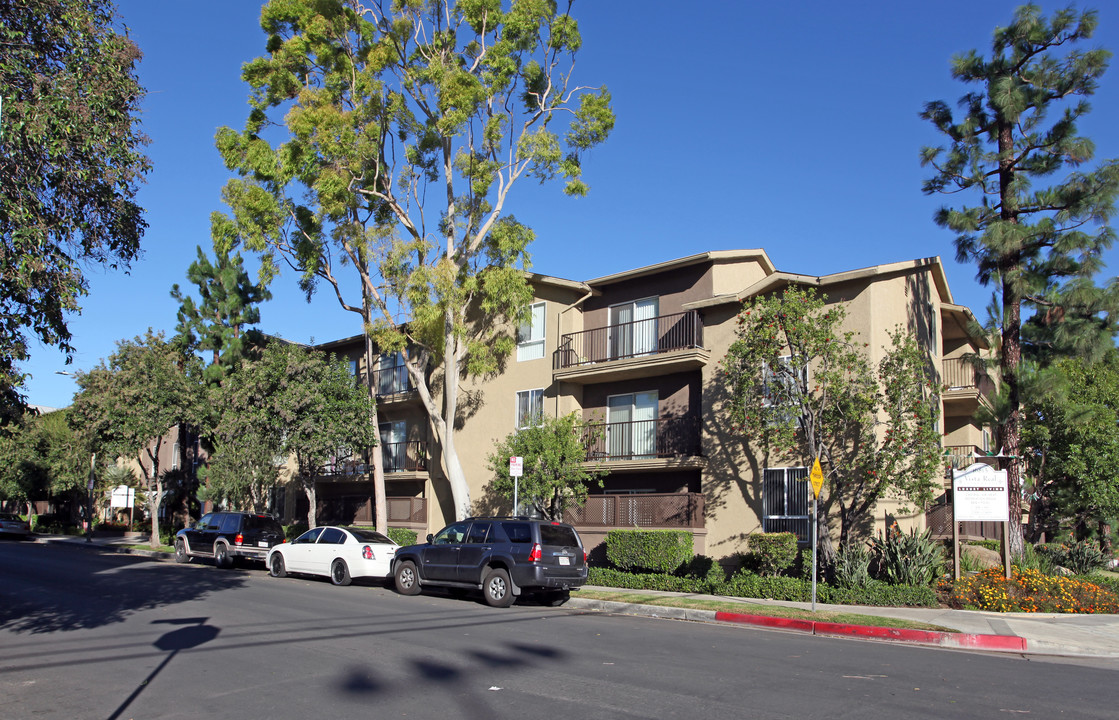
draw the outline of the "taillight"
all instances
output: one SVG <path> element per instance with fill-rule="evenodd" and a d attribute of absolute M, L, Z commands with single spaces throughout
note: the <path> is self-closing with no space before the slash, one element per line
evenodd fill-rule
<path fill-rule="evenodd" d="M 367 560 L 371 560 L 375 558 L 371 547 L 367 545 L 362 547 L 362 557 Z"/>
<path fill-rule="evenodd" d="M 536 562 L 542 560 L 542 551 L 540 543 L 534 543 L 528 558 L 530 562 Z"/>
<path fill-rule="evenodd" d="M 587 564 L 588 559 L 588 555 L 586 550 L 584 548 L 584 564 Z"/>
<path fill-rule="evenodd" d="M 243 534 L 239 533 L 235 536 L 234 543 L 239 546 L 243 544 Z"/>

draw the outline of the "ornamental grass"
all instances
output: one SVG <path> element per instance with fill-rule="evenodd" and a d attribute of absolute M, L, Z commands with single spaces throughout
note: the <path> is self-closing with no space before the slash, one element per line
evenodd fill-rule
<path fill-rule="evenodd" d="M 1035 569 L 1021 569 L 1015 565 L 1010 579 L 1005 579 L 1002 568 L 991 568 L 959 580 L 952 589 L 950 603 L 954 608 L 1007 612 L 1073 613 L 1119 613 L 1119 595 L 1108 589 L 1079 578 L 1047 575 Z"/>

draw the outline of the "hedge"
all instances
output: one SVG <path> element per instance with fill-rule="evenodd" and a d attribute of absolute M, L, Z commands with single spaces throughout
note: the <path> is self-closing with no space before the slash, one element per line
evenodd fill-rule
<path fill-rule="evenodd" d="M 605 540 L 608 558 L 611 564 L 618 568 L 629 571 L 640 570 L 664 573 L 671 573 L 692 560 L 694 554 L 692 533 L 688 531 L 668 530 L 612 530 L 607 535 Z"/>
<path fill-rule="evenodd" d="M 418 535 L 416 531 L 407 528 L 389 527 L 386 534 L 392 540 L 400 546 L 405 546 L 412 545 L 417 543 Z"/>

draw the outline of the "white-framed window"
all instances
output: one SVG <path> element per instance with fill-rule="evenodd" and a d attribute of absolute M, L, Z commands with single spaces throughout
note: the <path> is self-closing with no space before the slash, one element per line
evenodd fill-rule
<path fill-rule="evenodd" d="M 543 415 L 543 389 L 531 389 L 533 390 L 517 391 L 516 396 L 515 426 L 517 430 L 523 429 L 539 423 Z"/>
<path fill-rule="evenodd" d="M 545 316 L 546 302 L 538 302 L 531 305 L 529 309 L 529 316 L 526 322 L 518 328 L 517 337 L 518 341 L 517 356 L 518 361 L 534 360 L 543 358 L 545 354 Z"/>
<path fill-rule="evenodd" d="M 609 396 L 607 402 L 606 448 L 608 457 L 612 459 L 624 459 L 657 457 L 657 425 L 659 400 L 657 391 L 647 391 Z"/>
<path fill-rule="evenodd" d="M 764 468 L 762 495 L 763 506 L 762 523 L 764 532 L 794 532 L 801 542 L 810 540 L 810 517 L 811 499 L 807 467 Z"/>
<path fill-rule="evenodd" d="M 657 319 L 659 311 L 659 298 L 652 297 L 615 305 L 610 307 L 610 328 L 609 343 L 611 359 L 637 356 L 655 353 L 657 349 Z"/>

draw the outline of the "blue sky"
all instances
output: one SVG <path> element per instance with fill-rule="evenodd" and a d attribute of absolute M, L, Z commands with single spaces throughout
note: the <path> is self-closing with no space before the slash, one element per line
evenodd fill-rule
<path fill-rule="evenodd" d="M 575 64 L 579 84 L 609 86 L 618 118 L 615 132 L 584 162 L 589 197 L 567 198 L 558 186 L 521 181 L 506 208 L 537 232 L 531 251 L 534 271 L 581 281 L 708 250 L 763 247 L 780 270 L 821 274 L 928 256 L 942 256 L 955 300 L 983 316 L 991 292 L 975 283 L 973 267 L 956 263 L 952 235 L 933 224 L 932 214 L 946 199 L 923 196 L 919 149 L 942 140 L 918 115 L 925 102 L 941 98 L 953 104 L 967 89 L 948 74 L 951 55 L 974 48 L 987 52 L 994 27 L 1008 23 L 1018 2 L 995 0 L 941 0 L 924 3 L 891 0 L 671 2 L 663 0 L 583 0 L 574 9 L 585 42 Z M 118 0 L 119 13 L 145 55 L 138 73 L 148 93 L 142 109 L 154 169 L 139 196 L 150 225 L 143 241 L 144 256 L 128 273 L 90 270 L 90 294 L 70 324 L 77 350 L 70 366 L 55 349 L 31 347 L 29 402 L 55 407 L 68 406 L 76 385 L 56 372 L 90 368 L 113 352 L 116 341 L 142 334 L 148 327 L 173 333 L 177 305 L 168 294 L 173 283 L 189 286 L 184 276 L 200 245 L 209 252 L 209 219 L 228 175 L 212 143 L 217 127 L 243 127 L 248 89 L 240 79 L 241 64 L 265 52 L 257 2 L 249 0 L 197 0 L 187 5 L 152 0 Z M 360 333 L 357 317 L 340 309 L 332 293 L 321 293 L 308 305 L 288 274 L 273 282 L 274 299 L 262 307 L 262 330 L 299 342 L 320 342 Z M 1098 159 L 1119 157 L 1119 70 L 1114 61 L 1080 130 L 1096 142 Z M 1100 27 L 1090 45 L 1119 51 L 1119 6 L 1099 2 Z M 1119 252 L 1111 252 L 1107 278 L 1119 273 Z M 1042 4 L 1045 13 L 1064 5 Z"/>

